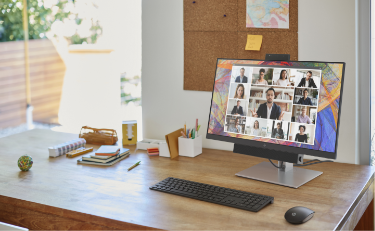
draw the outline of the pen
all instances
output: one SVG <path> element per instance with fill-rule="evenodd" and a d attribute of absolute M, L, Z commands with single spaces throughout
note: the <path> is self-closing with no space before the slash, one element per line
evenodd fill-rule
<path fill-rule="evenodd" d="M 195 132 L 193 127 L 192 132 L 192 139 L 196 138 L 195 137 Z"/>
<path fill-rule="evenodd" d="M 185 138 L 187 138 L 184 132 L 182 130 L 181 132 L 182 136 Z"/>
<path fill-rule="evenodd" d="M 186 133 L 186 123 L 185 121 L 184 130 L 185 135 Z"/>
<path fill-rule="evenodd" d="M 190 135 L 189 130 L 189 129 L 187 129 L 186 137 L 189 138 L 189 133 Z"/>
<path fill-rule="evenodd" d="M 128 167 L 128 171 L 129 171 L 139 165 L 141 161 L 140 161 L 136 163 L 129 168 Z"/>
<path fill-rule="evenodd" d="M 195 122 L 195 131 L 198 131 L 198 119 L 196 119 Z"/>

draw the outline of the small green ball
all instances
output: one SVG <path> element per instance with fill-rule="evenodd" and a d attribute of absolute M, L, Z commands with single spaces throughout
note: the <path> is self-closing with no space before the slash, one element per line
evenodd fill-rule
<path fill-rule="evenodd" d="M 32 157 L 27 155 L 25 155 L 21 156 L 18 160 L 18 167 L 23 171 L 27 171 L 32 167 L 33 163 Z"/>

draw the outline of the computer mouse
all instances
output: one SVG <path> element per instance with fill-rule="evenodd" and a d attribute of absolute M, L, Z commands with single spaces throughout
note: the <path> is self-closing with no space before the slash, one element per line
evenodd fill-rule
<path fill-rule="evenodd" d="M 305 207 L 299 206 L 289 209 L 285 214 L 285 218 L 289 223 L 296 224 L 301 224 L 305 222 L 306 222 L 312 218 L 315 212 L 312 210 Z"/>

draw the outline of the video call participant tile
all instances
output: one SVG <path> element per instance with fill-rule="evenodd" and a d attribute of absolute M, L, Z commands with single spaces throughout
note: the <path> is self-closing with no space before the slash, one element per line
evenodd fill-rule
<path fill-rule="evenodd" d="M 298 123 L 291 123 L 289 136 L 289 140 L 301 143 L 314 144 L 315 134 L 315 125 L 304 124 Z"/>
<path fill-rule="evenodd" d="M 318 106 L 319 92 L 319 90 L 317 89 L 305 88 L 295 88 L 294 99 L 293 103 L 296 104 L 310 106 Z"/>
<path fill-rule="evenodd" d="M 246 116 L 247 112 L 247 104 L 248 104 L 247 100 L 233 99 L 229 99 L 228 102 L 227 110 L 227 114 L 241 116 Z"/>

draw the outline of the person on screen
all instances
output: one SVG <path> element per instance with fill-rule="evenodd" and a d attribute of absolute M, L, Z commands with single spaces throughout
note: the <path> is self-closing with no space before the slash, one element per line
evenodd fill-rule
<path fill-rule="evenodd" d="M 300 98 L 298 102 L 297 103 L 297 104 L 308 105 L 312 105 L 312 103 L 311 99 L 307 96 L 308 94 L 308 90 L 306 89 L 304 89 L 303 93 L 304 97 Z"/>
<path fill-rule="evenodd" d="M 282 120 L 285 112 L 282 112 L 280 106 L 276 105 L 273 101 L 275 96 L 275 91 L 273 88 L 269 88 L 266 92 L 266 94 L 267 102 L 263 104 L 259 105 L 257 112 L 250 110 L 252 114 L 253 117 L 257 117 L 261 118 L 277 120 Z"/>
<path fill-rule="evenodd" d="M 235 92 L 234 98 L 240 99 L 244 99 L 244 90 L 245 92 L 244 85 L 242 84 L 238 84 Z"/>
<path fill-rule="evenodd" d="M 300 124 L 299 129 L 300 132 L 296 134 L 295 141 L 306 143 L 307 143 L 307 136 L 308 135 L 304 134 L 306 127 L 303 125 L 301 125 Z"/>
<path fill-rule="evenodd" d="M 264 85 L 268 85 L 267 81 L 264 79 L 265 73 L 265 68 L 264 70 L 263 68 L 259 70 L 259 79 L 255 81 L 255 84 Z"/>
<path fill-rule="evenodd" d="M 300 84 L 299 82 L 298 87 L 302 87 L 317 88 L 317 86 L 316 86 L 314 81 L 312 77 L 312 73 L 313 72 L 309 71 L 306 73 L 306 77 L 301 79 Z"/>
<path fill-rule="evenodd" d="M 307 110 L 304 106 L 302 109 L 302 114 L 299 116 L 298 117 L 296 122 L 300 123 L 304 123 L 311 124 L 311 120 L 310 120 L 309 116 L 306 115 L 306 110 Z"/>
<path fill-rule="evenodd" d="M 271 138 L 284 139 L 284 133 L 282 127 L 281 129 L 281 124 L 279 121 L 277 124 L 277 128 L 273 129 L 271 136 Z"/>
<path fill-rule="evenodd" d="M 239 123 L 239 118 L 237 118 L 235 124 L 236 130 L 237 128 L 237 133 L 242 133 L 242 127 Z"/>
<path fill-rule="evenodd" d="M 235 82 L 242 83 L 246 83 L 248 82 L 248 78 L 244 75 L 245 71 L 244 67 L 243 69 L 242 67 L 240 70 L 240 76 L 237 76 L 235 80 Z"/>
<path fill-rule="evenodd" d="M 240 100 L 237 101 L 237 106 L 234 106 L 234 107 L 231 113 L 233 115 L 239 115 L 243 116 L 243 109 L 241 105 L 240 107 Z"/>
<path fill-rule="evenodd" d="M 260 135 L 259 122 L 256 120 L 255 120 L 251 134 L 255 136 L 259 136 Z"/>
<path fill-rule="evenodd" d="M 230 127 L 228 131 L 230 132 L 241 133 L 242 133 L 242 128 L 240 124 L 239 123 L 239 118 L 237 117 L 235 121 L 235 125 Z"/>
<path fill-rule="evenodd" d="M 287 72 L 286 70 L 282 70 L 280 73 L 280 77 L 279 78 L 276 82 L 276 85 L 282 86 L 286 86 L 285 87 L 290 85 L 289 81 L 287 77 Z"/>

